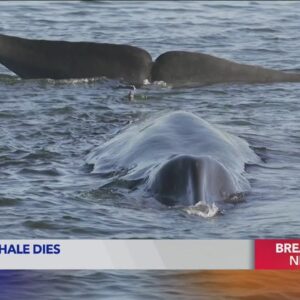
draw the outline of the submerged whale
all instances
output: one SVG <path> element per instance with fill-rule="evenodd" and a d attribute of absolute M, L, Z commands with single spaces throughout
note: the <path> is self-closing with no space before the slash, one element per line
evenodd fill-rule
<path fill-rule="evenodd" d="M 143 84 L 144 79 L 149 78 L 152 59 L 149 53 L 142 49 L 132 46 L 101 43 L 56 41 L 27 39 L 4 35 L 0 35 L 0 62 L 23 79 L 41 78 L 62 79 L 75 78 L 87 78 L 104 76 L 110 79 L 120 79 L 133 84 Z"/>
<path fill-rule="evenodd" d="M 147 81 L 162 81 L 174 86 L 193 86 L 218 83 L 261 83 L 284 82 L 300 82 L 300 74 L 283 72 L 260 67 L 237 63 L 205 54 L 182 51 L 170 51 L 161 55 L 153 62 L 151 56 L 146 50 L 133 46 L 102 43 L 56 41 L 27 39 L 0 34 L 0 63 L 24 79 L 37 78 L 48 78 L 57 79 L 106 77 L 110 79 L 118 79 L 130 84 L 140 85 Z"/>
<path fill-rule="evenodd" d="M 101 175 L 103 186 L 115 182 L 127 182 L 130 187 L 132 182 L 138 184 L 151 197 L 168 206 L 192 206 L 200 203 L 211 204 L 232 199 L 233 196 L 249 190 L 249 184 L 244 175 L 244 164 L 257 161 L 257 156 L 249 147 L 246 141 L 218 129 L 194 114 L 182 111 L 177 111 L 153 118 L 130 127 L 123 132 L 93 150 L 88 156 L 86 162 L 94 167 L 92 172 Z"/>

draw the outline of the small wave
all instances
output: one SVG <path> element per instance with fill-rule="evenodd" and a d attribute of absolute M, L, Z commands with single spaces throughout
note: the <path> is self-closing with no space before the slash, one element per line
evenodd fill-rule
<path fill-rule="evenodd" d="M 285 55 L 286 53 L 286 51 L 281 49 L 275 49 L 259 48 L 255 49 L 249 48 L 244 48 L 243 51 L 250 53 L 248 54 L 252 53 L 256 53 L 269 54 L 280 54 Z"/>
<path fill-rule="evenodd" d="M 56 85 L 68 85 L 87 84 L 100 83 L 115 82 L 114 80 L 110 80 L 105 77 L 93 77 L 89 78 L 80 78 L 62 79 L 49 79 L 51 78 L 45 79 L 39 79 L 40 82 L 44 81 L 44 82 Z"/>
<path fill-rule="evenodd" d="M 273 28 L 266 27 L 262 27 L 252 28 L 247 27 L 243 28 L 240 28 L 240 31 L 248 32 L 269 33 L 277 33 L 278 31 L 277 29 Z"/>
<path fill-rule="evenodd" d="M 49 112 L 47 113 L 50 115 L 56 116 L 57 115 L 65 115 L 72 114 L 75 110 L 72 106 L 66 105 L 65 106 L 59 107 L 57 107 L 51 108 Z"/>
<path fill-rule="evenodd" d="M 39 170 L 28 168 L 23 168 L 17 173 L 25 175 L 30 175 L 35 176 L 33 175 L 40 176 L 58 176 L 62 175 L 58 170 L 54 168 L 50 169 Z"/>
<path fill-rule="evenodd" d="M 109 79 L 103 76 L 102 77 L 80 78 L 60 79 L 44 78 L 46 79 L 41 78 L 37 79 L 27 79 L 25 80 L 15 75 L 1 74 L 0 72 L 0 83 L 9 84 L 14 84 L 28 82 L 32 82 L 37 83 L 43 85 L 53 85 L 55 86 L 66 85 L 97 84 L 99 83 L 104 85 L 106 87 L 117 87 L 121 84 L 120 80 Z"/>
<path fill-rule="evenodd" d="M 219 208 L 217 207 L 215 203 L 209 204 L 207 204 L 201 201 L 200 201 L 193 206 L 189 206 L 189 207 L 184 209 L 184 211 L 188 213 L 190 215 L 194 215 L 199 216 L 205 218 L 211 218 L 217 215 L 221 212 Z"/>
<path fill-rule="evenodd" d="M 15 114 L 11 112 L 7 111 L 3 111 L 1 112 L 0 113 L 0 118 L 3 119 L 10 119 L 15 117 Z"/>
<path fill-rule="evenodd" d="M 55 223 L 47 221 L 42 220 L 40 221 L 26 221 L 22 224 L 26 227 L 33 229 L 57 229 L 57 225 Z"/>
<path fill-rule="evenodd" d="M 0 197 L 0 207 L 6 206 L 7 207 L 19 205 L 18 204 L 22 201 L 18 198 L 14 198 Z"/>
<path fill-rule="evenodd" d="M 247 2 L 246 4 L 236 3 L 232 3 L 232 2 L 228 4 L 224 3 L 225 4 L 220 3 L 220 5 L 218 2 L 217 7 L 214 3 L 212 4 L 204 4 L 203 6 L 208 8 L 212 8 L 215 9 L 216 7 L 220 10 L 223 9 L 245 9 L 246 6 L 247 8 Z"/>
<path fill-rule="evenodd" d="M 61 156 L 61 154 L 43 149 L 41 149 L 34 152 L 28 154 L 23 157 L 23 159 L 30 160 L 47 160 L 45 159 L 53 160 L 60 156 Z"/>

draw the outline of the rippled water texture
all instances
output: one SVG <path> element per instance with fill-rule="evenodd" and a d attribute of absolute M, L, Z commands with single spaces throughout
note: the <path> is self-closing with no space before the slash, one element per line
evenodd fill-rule
<path fill-rule="evenodd" d="M 226 84 L 187 89 L 175 89 L 159 86 L 147 86 L 138 90 L 135 100 L 131 102 L 127 99 L 128 90 L 120 87 L 117 82 L 98 80 L 55 81 L 51 80 L 21 80 L 0 65 L 0 238 L 7 238 L 168 238 L 220 238 L 299 237 L 300 220 L 299 185 L 300 157 L 300 85 L 296 83 L 248 85 Z M 147 49 L 154 58 L 168 50 L 183 50 L 198 51 L 241 62 L 284 70 L 300 70 L 300 34 L 299 25 L 300 3 L 296 2 L 126 2 L 12 2 L 0 2 L 0 33 L 32 38 L 93 41 L 131 44 Z M 156 114 L 183 109 L 194 113 L 223 130 L 245 139 L 261 158 L 261 163 L 247 167 L 246 176 L 251 185 L 251 191 L 246 196 L 246 201 L 227 208 L 223 215 L 208 219 L 188 215 L 180 210 L 154 207 L 143 201 L 134 201 L 126 189 L 101 189 L 98 176 L 90 173 L 85 161 L 88 153 L 132 124 L 142 121 Z M 86 286 L 97 290 L 97 283 L 109 282 L 110 292 L 123 277 L 115 275 L 92 275 L 85 277 L 77 274 Z M 145 278 L 145 285 L 155 284 L 157 278 L 146 281 L 147 274 L 138 273 L 142 283 Z M 167 281 L 158 292 L 172 293 L 172 286 Z M 94 289 L 85 299 L 94 299 Z M 73 281 L 62 276 L 69 283 L 72 290 Z M 139 299 L 140 294 L 137 290 L 135 296 Z M 103 293 L 109 292 L 104 288 Z"/>
<path fill-rule="evenodd" d="M 299 299 L 300 295 L 299 283 L 300 277 L 300 272 L 296 271 L 218 271 L 186 272 L 182 271 L 170 272 L 149 271 L 145 272 L 128 272 L 122 271 L 112 272 L 78 271 L 58 271 L 54 272 L 44 271 L 18 271 L 11 271 L 4 273 L 0 273 L 1 300 L 13 299 L 24 300 L 31 299 L 35 300 L 42 299 L 48 300 L 61 299 L 67 300 L 72 299 L 149 299 L 153 300 L 166 299 L 217 300 L 290 300 Z"/>

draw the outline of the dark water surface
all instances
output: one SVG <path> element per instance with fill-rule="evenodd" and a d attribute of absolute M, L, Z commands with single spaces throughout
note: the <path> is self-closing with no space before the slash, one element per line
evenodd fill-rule
<path fill-rule="evenodd" d="M 299 237 L 300 189 L 300 85 L 296 83 L 218 85 L 187 89 L 176 89 L 160 86 L 148 86 L 138 89 L 136 99 L 131 102 L 127 100 L 128 89 L 119 88 L 119 82 L 100 80 L 22 80 L 0 65 L 0 238 L 85 238 L 102 239 L 121 238 L 182 239 Z M 131 44 L 147 49 L 154 58 L 168 50 L 183 50 L 198 51 L 241 62 L 290 71 L 300 70 L 300 50 L 299 2 L 133 2 L 7 2 L 0 2 L 0 33 L 32 38 L 93 41 Z M 246 176 L 252 186 L 245 202 L 227 207 L 223 215 L 208 219 L 188 215 L 180 210 L 154 207 L 143 201 L 134 201 L 126 189 L 99 189 L 99 177 L 89 173 L 85 161 L 88 153 L 133 123 L 139 122 L 156 114 L 183 109 L 195 113 L 221 129 L 245 139 L 262 159 L 260 163 L 248 167 Z M 57 277 L 71 286 L 76 278 L 93 291 L 84 295 L 86 299 L 98 299 L 96 291 L 101 285 L 103 294 L 118 297 L 125 291 L 129 292 L 128 299 L 141 299 L 144 287 L 162 279 L 141 272 L 126 274 L 133 280 L 118 286 L 124 274 L 79 274 L 75 279 L 67 276 Z M 177 297 L 188 294 L 166 281 L 156 293 Z M 69 298 L 82 297 L 82 289 Z M 63 291 L 58 289 L 56 295 L 64 295 Z M 134 283 L 135 289 L 127 288 Z"/>

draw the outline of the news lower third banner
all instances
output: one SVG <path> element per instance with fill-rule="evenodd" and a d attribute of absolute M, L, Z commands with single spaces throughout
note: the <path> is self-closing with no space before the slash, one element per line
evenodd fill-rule
<path fill-rule="evenodd" d="M 300 240 L 291 240 L 281 239 L 279 240 L 162 240 L 0 240 L 0 269 L 4 270 L 15 269 L 21 270 L 40 269 L 70 269 L 129 270 L 209 270 L 284 269 L 300 269 Z"/>

